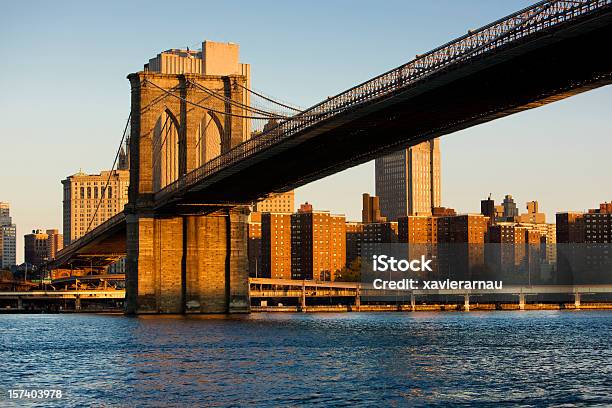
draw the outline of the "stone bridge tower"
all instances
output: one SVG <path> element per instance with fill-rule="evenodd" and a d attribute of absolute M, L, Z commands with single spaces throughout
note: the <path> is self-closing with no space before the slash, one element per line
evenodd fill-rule
<path fill-rule="evenodd" d="M 188 205 L 181 211 L 156 209 L 155 194 L 202 165 L 227 151 L 249 137 L 249 123 L 240 104 L 248 104 L 249 68 L 247 64 L 238 64 L 238 45 L 204 42 L 202 51 L 170 50 L 160 54 L 145 65 L 145 70 L 128 76 L 131 86 L 130 176 L 129 202 L 125 209 L 127 218 L 126 313 L 228 313 L 249 311 L 247 259 L 247 208 L 218 206 L 215 212 L 203 214 Z"/>

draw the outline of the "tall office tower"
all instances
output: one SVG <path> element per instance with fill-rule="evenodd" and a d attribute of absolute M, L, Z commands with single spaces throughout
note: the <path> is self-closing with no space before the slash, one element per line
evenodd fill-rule
<path fill-rule="evenodd" d="M 119 170 L 103 171 L 99 174 L 93 174 L 89 175 L 82 172 L 69 176 L 63 181 L 63 236 L 64 246 L 66 246 L 86 233 L 88 229 L 92 229 L 123 210 L 128 201 L 129 171 Z M 108 181 L 108 188 L 104 189 Z"/>
<path fill-rule="evenodd" d="M 491 199 L 491 195 L 485 200 L 481 200 L 481 214 L 487 217 L 489 217 L 489 224 L 491 225 L 495 224 L 496 216 L 496 210 L 494 200 Z"/>
<path fill-rule="evenodd" d="M 273 193 L 267 198 L 254 204 L 253 211 L 262 213 L 266 212 L 275 213 L 294 213 L 294 191 L 293 190 L 283 193 Z"/>
<path fill-rule="evenodd" d="M 55 259 L 57 252 L 63 248 L 63 235 L 59 233 L 58 229 L 47 229 L 46 233 L 48 237 L 47 248 L 47 258 L 50 260 Z"/>
<path fill-rule="evenodd" d="M 16 226 L 12 223 L 12 219 L 10 216 L 10 204 L 5 202 L 0 202 L 0 268 L 9 268 L 12 266 L 16 265 Z"/>
<path fill-rule="evenodd" d="M 291 279 L 291 214 L 285 213 L 263 213 L 261 216 L 261 270 L 257 276 L 278 279 Z"/>
<path fill-rule="evenodd" d="M 379 198 L 381 213 L 386 216 L 388 221 L 396 221 L 400 217 L 410 215 L 431 215 L 433 207 L 441 207 L 441 184 L 439 139 L 433 139 L 377 159 L 375 161 L 375 176 L 376 194 Z"/>
<path fill-rule="evenodd" d="M 516 217 L 520 214 L 512 196 L 513 195 L 506 195 L 502 203 L 503 209 L 503 216 L 505 219 L 505 221 L 514 221 L 514 217 Z"/>
<path fill-rule="evenodd" d="M 363 201 L 362 208 L 362 223 L 385 222 L 387 217 L 382 216 L 380 209 L 379 197 L 375 196 L 371 196 L 367 193 L 363 193 L 362 197 Z"/>
<path fill-rule="evenodd" d="M 335 279 L 335 274 L 346 265 L 346 225 L 344 215 L 333 215 L 326 211 L 314 211 L 311 204 L 302 204 L 298 212 L 291 215 L 291 267 L 292 279 L 310 279 L 330 281 Z"/>
<path fill-rule="evenodd" d="M 37 266 L 48 260 L 48 241 L 49 236 L 44 231 L 39 229 L 40 230 L 32 230 L 32 233 L 24 235 L 24 248 L 25 262 Z"/>
<path fill-rule="evenodd" d="M 156 72 L 163 74 L 193 74 L 223 76 L 234 75 L 241 75 L 245 77 L 247 88 L 251 89 L 250 76 L 250 64 L 239 63 L 239 45 L 234 43 L 224 43 L 209 41 L 204 41 L 200 50 L 178 49 L 170 49 L 162 52 L 143 66 L 145 71 Z M 245 117 L 243 125 L 243 141 L 251 137 L 251 120 Z M 250 106 L 250 93 L 245 91 L 243 104 Z M 210 126 L 210 131 L 214 131 L 215 126 Z"/>

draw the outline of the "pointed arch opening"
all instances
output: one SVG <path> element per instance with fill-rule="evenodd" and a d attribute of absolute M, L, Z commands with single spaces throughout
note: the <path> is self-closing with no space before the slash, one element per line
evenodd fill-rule
<path fill-rule="evenodd" d="M 179 135 L 178 131 L 179 127 L 178 122 L 173 114 L 166 108 L 158 119 L 154 127 L 153 134 L 153 186 L 155 191 L 158 191 L 179 178 Z"/>
<path fill-rule="evenodd" d="M 199 124 L 196 137 L 196 152 L 197 160 L 196 167 L 199 167 L 222 154 L 222 127 L 218 118 L 214 113 L 209 111 L 203 117 Z"/>

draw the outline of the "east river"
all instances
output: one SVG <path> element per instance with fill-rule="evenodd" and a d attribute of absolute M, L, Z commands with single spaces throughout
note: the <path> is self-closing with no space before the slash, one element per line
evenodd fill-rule
<path fill-rule="evenodd" d="M 117 315 L 0 315 L 0 406 L 91 406 L 120 407 L 171 406 L 385 406 L 506 405 L 541 406 L 612 405 L 612 311 L 506 311 L 500 312 L 289 314 L 253 314 L 248 316 L 156 317 L 129 318 Z M 61 390 L 61 399 L 9 399 L 9 390 Z"/>

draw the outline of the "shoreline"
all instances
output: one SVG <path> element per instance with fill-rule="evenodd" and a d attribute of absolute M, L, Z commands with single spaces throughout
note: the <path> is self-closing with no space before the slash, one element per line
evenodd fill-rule
<path fill-rule="evenodd" d="M 597 310 L 612 310 L 612 303 L 583 303 L 578 307 L 572 303 L 537 303 L 525 304 L 522 309 L 518 303 L 502 303 L 496 304 L 486 303 L 480 304 L 472 303 L 467 311 L 463 304 L 419 304 L 412 306 L 408 304 L 390 305 L 362 305 L 358 308 L 354 305 L 318 306 L 308 306 L 304 309 L 298 306 L 251 306 L 251 313 L 360 313 L 383 312 L 461 312 L 486 311 L 490 312 L 517 311 L 540 311 L 561 310 L 574 311 Z M 124 315 L 123 310 L 73 310 L 51 311 L 15 309 L 0 309 L 0 315 L 5 314 L 87 314 L 110 315 Z M 168 314 L 141 314 L 141 316 L 168 316 Z M 191 316 L 206 315 L 199 313 L 186 313 L 181 316 Z"/>

